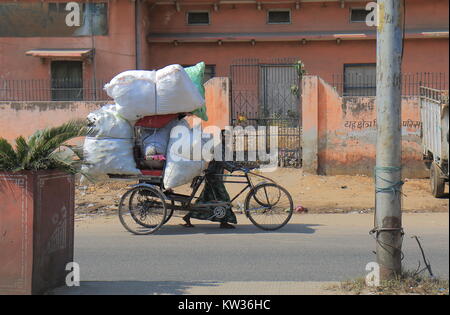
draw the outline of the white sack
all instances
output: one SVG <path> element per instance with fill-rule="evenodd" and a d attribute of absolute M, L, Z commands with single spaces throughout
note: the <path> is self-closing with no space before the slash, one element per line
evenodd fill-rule
<path fill-rule="evenodd" d="M 144 152 L 145 156 L 158 155 L 166 155 L 167 147 L 170 135 L 171 130 L 174 126 L 178 124 L 178 119 L 174 119 L 162 128 L 154 130 L 152 133 L 143 135 L 143 144 Z"/>
<path fill-rule="evenodd" d="M 104 178 L 108 174 L 137 175 L 141 173 L 136 167 L 136 166 L 133 154 L 133 148 L 134 144 L 133 140 L 86 137 L 83 148 L 85 164 L 82 167 L 82 172 L 87 174 L 91 178 L 99 180 Z"/>
<path fill-rule="evenodd" d="M 203 106 L 205 103 L 204 99 L 182 66 L 178 65 L 171 65 L 157 71 L 133 70 L 123 72 L 114 77 L 104 88 L 108 95 L 116 101 L 118 113 L 126 119 L 132 121 L 137 120 L 145 116 L 169 114 L 184 112 L 190 112 Z"/>
<path fill-rule="evenodd" d="M 156 87 L 155 83 L 156 71 L 133 70 L 123 72 L 113 78 L 109 83 L 105 85 L 105 90 L 110 97 L 114 99 L 117 104 L 117 111 L 121 116 L 130 121 L 135 121 L 145 116 L 155 115 L 157 111 L 156 106 Z"/>
<path fill-rule="evenodd" d="M 189 127 L 189 125 L 185 119 L 177 121 L 179 122 L 175 125 L 174 125 L 170 132 L 170 140 L 172 140 L 172 144 L 165 154 L 169 155 L 169 150 L 172 150 L 171 154 L 174 159 L 178 157 L 187 160 L 201 159 L 202 155 L 202 149 L 205 144 L 208 140 L 212 139 L 212 134 L 208 134 L 204 133 L 199 129 L 195 131 Z"/>
<path fill-rule="evenodd" d="M 190 78 L 182 66 L 178 65 L 170 65 L 157 71 L 156 75 L 157 115 L 185 112 L 190 112 L 201 107 L 205 104 L 205 101 L 195 85 Z"/>
<path fill-rule="evenodd" d="M 87 117 L 89 122 L 89 126 L 93 128 L 96 135 L 98 137 L 124 138 L 131 139 L 133 138 L 133 128 L 128 121 L 120 117 L 117 113 L 117 108 L 115 104 L 108 104 L 95 111 L 90 113 Z"/>
<path fill-rule="evenodd" d="M 164 188 L 169 189 L 177 187 L 186 184 L 190 183 L 194 177 L 202 175 L 202 171 L 206 169 L 208 163 L 204 161 L 195 161 L 182 159 L 177 161 L 173 161 L 169 159 L 166 162 L 163 181 L 164 185 Z"/>
<path fill-rule="evenodd" d="M 136 167 L 133 153 L 134 139 L 134 133 L 132 125 L 126 120 L 117 115 L 116 109 L 116 105 L 112 104 L 103 106 L 103 107 L 89 114 L 87 118 L 96 135 L 95 137 L 86 137 L 84 143 L 83 149 L 84 155 L 84 163 L 82 167 L 82 173 L 86 174 L 88 178 L 95 180 L 102 180 L 107 179 L 107 174 L 116 174 L 131 175 L 140 174 L 140 172 Z"/>
<path fill-rule="evenodd" d="M 194 177 L 202 175 L 202 171 L 206 169 L 208 163 L 202 160 L 192 160 L 192 148 L 193 130 L 188 128 L 190 127 L 184 119 L 178 122 L 177 125 L 172 128 L 167 149 L 166 158 L 166 164 L 164 173 L 163 184 L 166 189 L 174 188 L 191 182 Z"/>

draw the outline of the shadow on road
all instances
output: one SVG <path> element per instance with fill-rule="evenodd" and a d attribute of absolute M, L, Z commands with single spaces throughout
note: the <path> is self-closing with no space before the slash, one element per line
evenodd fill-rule
<path fill-rule="evenodd" d="M 445 193 L 441 196 L 443 197 L 438 197 L 438 199 L 449 199 L 450 197 L 450 193 Z"/>
<path fill-rule="evenodd" d="M 215 224 L 197 224 L 193 223 L 196 226 L 193 228 L 188 228 L 178 225 L 170 225 L 164 226 L 155 234 L 162 235 L 181 235 L 204 234 L 259 234 L 261 233 L 268 234 L 272 233 L 277 234 L 299 233 L 300 234 L 312 234 L 316 231 L 311 227 L 320 226 L 322 225 L 318 224 L 288 224 L 282 228 L 278 230 L 274 231 L 266 231 L 262 230 L 251 224 L 237 224 L 235 229 L 219 229 L 219 223 Z"/>
<path fill-rule="evenodd" d="M 57 288 L 47 293 L 50 295 L 159 295 L 163 294 L 172 295 L 177 295 L 188 294 L 189 290 L 194 287 L 215 287 L 220 285 L 222 283 L 213 281 L 197 282 L 167 281 L 81 281 L 80 286 L 68 287 L 65 286 Z"/>

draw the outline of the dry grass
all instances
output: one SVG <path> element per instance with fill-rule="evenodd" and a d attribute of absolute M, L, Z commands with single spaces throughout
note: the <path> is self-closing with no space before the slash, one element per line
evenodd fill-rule
<path fill-rule="evenodd" d="M 366 295 L 449 295 L 449 281 L 415 274 L 417 273 L 406 271 L 403 275 L 396 279 L 387 281 L 382 281 L 379 287 L 371 287 L 366 285 L 364 277 L 352 280 L 345 281 L 338 285 L 328 288 L 330 290 L 339 291 L 345 294 Z"/>

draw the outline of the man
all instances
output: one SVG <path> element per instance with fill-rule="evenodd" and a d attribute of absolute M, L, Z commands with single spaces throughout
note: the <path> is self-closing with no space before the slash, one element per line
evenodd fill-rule
<path fill-rule="evenodd" d="M 202 192 L 196 202 L 196 204 L 200 203 L 219 202 L 230 202 L 231 200 L 223 182 L 223 177 L 221 176 L 224 172 L 225 167 L 224 163 L 212 160 L 209 165 L 205 175 L 205 186 Z M 192 211 L 182 218 L 186 223 L 181 225 L 185 227 L 194 227 L 189 219 L 193 218 L 203 220 L 209 220 L 215 222 L 220 222 L 220 228 L 227 229 L 233 229 L 236 227 L 230 224 L 231 223 L 237 224 L 237 220 L 235 215 L 230 207 L 226 207 L 226 213 L 224 217 L 219 219 L 214 214 L 214 206 L 211 206 L 209 212 Z"/>

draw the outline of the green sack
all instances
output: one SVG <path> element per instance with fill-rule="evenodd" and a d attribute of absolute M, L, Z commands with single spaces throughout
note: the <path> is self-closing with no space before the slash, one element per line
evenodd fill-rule
<path fill-rule="evenodd" d="M 205 62 L 201 62 L 191 67 L 184 68 L 190 78 L 194 83 L 198 89 L 203 98 L 205 98 L 205 90 L 203 85 L 205 66 Z M 200 118 L 205 121 L 208 121 L 208 117 L 206 111 L 206 105 L 203 105 L 202 107 L 195 110 L 192 113 Z"/>

